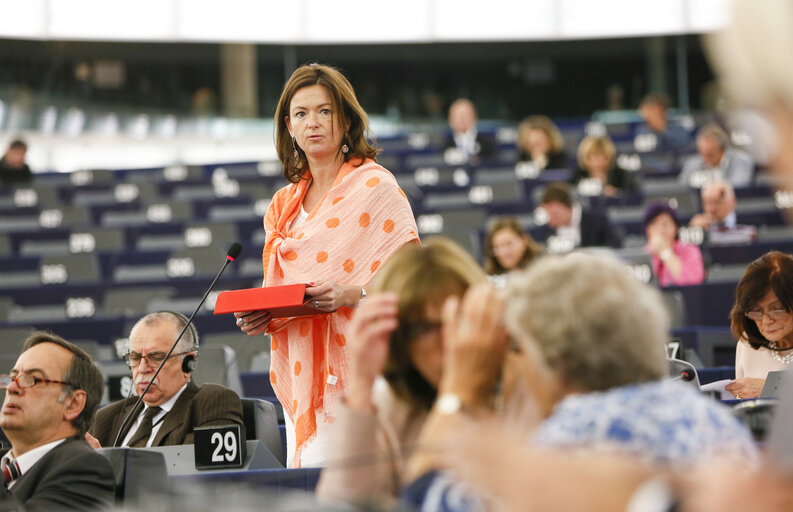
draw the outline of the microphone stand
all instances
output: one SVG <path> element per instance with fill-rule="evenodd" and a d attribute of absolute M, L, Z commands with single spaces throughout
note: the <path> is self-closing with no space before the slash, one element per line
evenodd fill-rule
<path fill-rule="evenodd" d="M 184 334 L 192 323 L 193 319 L 204 303 L 217 281 L 230 263 L 238 256 L 241 251 L 241 245 L 235 242 L 230 248 L 227 254 L 225 262 L 204 294 L 202 298 L 168 351 L 144 390 L 138 397 L 134 405 L 124 418 L 121 424 L 112 446 L 117 448 L 121 440 L 121 435 L 132 417 L 136 416 L 138 408 L 142 402 L 144 397 L 156 379 L 158 375 L 168 360 Z M 135 385 L 133 379 L 133 386 Z"/>

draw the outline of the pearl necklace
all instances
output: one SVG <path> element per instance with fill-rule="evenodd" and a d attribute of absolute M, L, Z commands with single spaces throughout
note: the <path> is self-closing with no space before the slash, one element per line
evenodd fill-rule
<path fill-rule="evenodd" d="M 782 349 L 782 351 L 790 351 L 783 355 L 780 352 L 780 348 L 779 350 L 776 342 L 771 341 L 769 344 L 769 348 L 771 348 L 772 357 L 778 361 L 786 365 L 790 364 L 793 360 L 793 347 L 786 349 Z"/>

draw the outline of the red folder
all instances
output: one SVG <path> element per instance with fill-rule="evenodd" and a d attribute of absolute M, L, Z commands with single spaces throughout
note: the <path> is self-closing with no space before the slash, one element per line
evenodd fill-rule
<path fill-rule="evenodd" d="M 270 311 L 273 318 L 302 316 L 309 315 L 326 314 L 327 312 L 313 307 L 312 297 L 305 295 L 306 284 L 294 284 L 282 286 L 245 289 L 221 292 L 218 296 L 213 314 L 219 314 L 265 310 Z"/>

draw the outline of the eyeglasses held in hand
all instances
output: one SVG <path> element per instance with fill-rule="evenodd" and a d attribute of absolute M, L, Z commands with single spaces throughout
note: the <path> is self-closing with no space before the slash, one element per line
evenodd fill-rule
<path fill-rule="evenodd" d="M 14 377 L 7 375 L 0 375 L 0 389 L 6 389 L 10 386 L 12 382 L 16 382 L 18 387 L 23 388 L 30 388 L 40 383 L 53 383 L 71 386 L 71 383 L 63 381 L 47 379 L 36 377 L 26 373 L 21 373 Z"/>
<path fill-rule="evenodd" d="M 144 356 L 142 354 L 135 352 L 128 352 L 122 356 L 125 363 L 129 368 L 134 368 L 140 365 L 142 359 L 146 360 L 147 365 L 152 366 L 159 366 L 166 358 L 166 352 L 152 352 Z M 187 352 L 173 353 L 168 359 L 181 355 L 187 354 L 193 351 L 185 351 Z"/>

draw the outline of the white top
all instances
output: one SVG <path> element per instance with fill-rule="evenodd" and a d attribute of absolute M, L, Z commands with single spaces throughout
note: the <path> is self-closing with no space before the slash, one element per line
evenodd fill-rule
<path fill-rule="evenodd" d="M 152 419 L 152 429 L 151 434 L 147 442 L 146 447 L 150 447 L 152 442 L 155 438 L 162 424 L 165 415 L 171 410 L 182 393 L 186 388 L 187 384 L 184 384 L 176 394 L 167 401 L 159 406 L 162 410 Z M 121 445 L 126 447 L 142 422 L 144 417 L 145 412 L 150 406 L 146 406 L 138 415 L 135 421 L 129 430 Z"/>
<path fill-rule="evenodd" d="M 461 133 L 454 133 L 453 136 L 456 147 L 470 156 L 476 155 L 478 153 L 477 142 L 477 134 L 478 136 L 477 128 L 474 126 L 465 132 Z"/>
<path fill-rule="evenodd" d="M 788 368 L 786 364 L 773 357 L 773 352 L 763 346 L 755 350 L 746 342 L 738 341 L 736 349 L 736 361 L 735 366 L 736 378 L 755 378 L 766 379 L 768 372 L 773 371 L 784 370 Z M 779 353 L 782 355 L 788 354 L 788 351 Z"/>
<path fill-rule="evenodd" d="M 557 229 L 557 236 L 569 240 L 573 242 L 573 247 L 579 247 L 581 243 L 581 231 L 580 227 L 582 214 L 582 207 L 578 204 L 573 204 L 570 224 L 566 226 L 562 226 Z"/>
<path fill-rule="evenodd" d="M 294 230 L 298 228 L 303 225 L 309 215 L 301 203 L 300 211 L 297 217 L 293 221 L 290 227 L 290 230 Z"/>
<path fill-rule="evenodd" d="M 54 441 L 33 449 L 17 457 L 16 460 L 20 470 L 20 476 L 23 475 L 50 451 L 63 442 L 65 439 Z M 11 455 L 11 450 L 2 457 L 6 460 L 13 458 Z M 12 481 L 8 488 L 13 487 L 19 479 Z"/>

